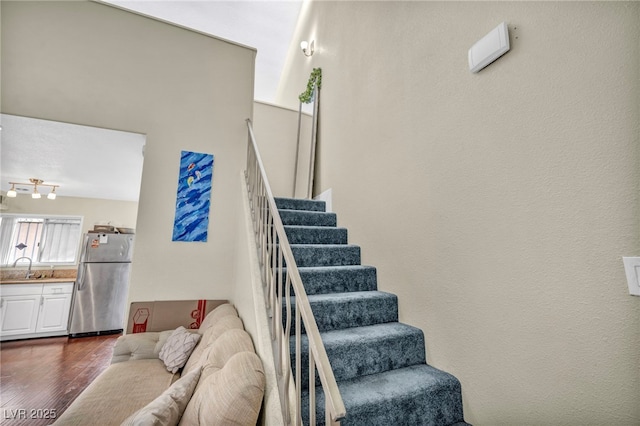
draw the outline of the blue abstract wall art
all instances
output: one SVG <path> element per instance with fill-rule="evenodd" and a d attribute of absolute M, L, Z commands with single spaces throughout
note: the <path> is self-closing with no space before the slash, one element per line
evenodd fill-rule
<path fill-rule="evenodd" d="M 201 242 L 206 242 L 208 230 L 211 188 L 214 160 L 214 156 L 210 154 L 182 151 L 181 154 L 174 224 L 172 241 Z"/>

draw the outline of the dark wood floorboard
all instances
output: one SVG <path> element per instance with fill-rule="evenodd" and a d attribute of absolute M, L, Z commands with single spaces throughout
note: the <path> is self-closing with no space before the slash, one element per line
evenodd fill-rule
<path fill-rule="evenodd" d="M 110 363 L 114 344 L 118 335 L 105 335 L 70 339 L 66 337 L 47 338 L 4 342 L 0 343 L 0 424 L 15 426 L 22 425 L 35 426 L 52 424 L 71 403 Z"/>

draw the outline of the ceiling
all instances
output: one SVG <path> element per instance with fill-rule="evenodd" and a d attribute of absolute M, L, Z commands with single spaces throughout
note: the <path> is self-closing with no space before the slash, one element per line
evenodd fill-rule
<path fill-rule="evenodd" d="M 9 182 L 29 183 L 29 178 L 43 179 L 45 184 L 60 185 L 56 190 L 57 195 L 64 196 L 132 201 L 138 201 L 143 163 L 143 152 L 146 136 L 139 134 L 16 116 L 0 113 L 2 154 L 0 159 L 2 190 L 7 191 L 10 187 Z M 33 187 L 17 185 L 18 196 L 25 196 L 33 191 Z M 42 188 L 38 191 L 46 195 L 50 188 Z M 29 191 L 22 195 L 21 187 Z"/>
<path fill-rule="evenodd" d="M 1 172 L 1 189 L 6 192 L 10 187 L 8 181 L 28 182 L 29 178 L 43 179 L 47 184 L 61 185 L 56 191 L 60 197 L 79 197 L 137 201 L 142 171 L 144 135 L 13 116 L 4 114 L 0 116 Z M 263 0 L 258 1 L 240 0 L 229 1 L 211 0 L 188 1 L 184 0 L 106 0 L 102 2 L 176 24 L 257 49 L 255 91 L 255 100 L 274 103 L 281 74 L 302 5 L 304 0 L 289 0 L 285 1 Z"/>

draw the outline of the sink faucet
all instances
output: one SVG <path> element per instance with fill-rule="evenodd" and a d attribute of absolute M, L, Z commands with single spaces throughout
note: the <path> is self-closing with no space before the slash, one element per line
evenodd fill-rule
<path fill-rule="evenodd" d="M 31 272 L 32 264 L 32 259 L 26 256 L 23 256 L 16 259 L 13 264 L 13 267 L 16 267 L 17 262 L 22 259 L 27 259 L 29 262 L 29 266 L 26 273 L 25 279 L 29 279 L 30 278 L 35 274 Z"/>

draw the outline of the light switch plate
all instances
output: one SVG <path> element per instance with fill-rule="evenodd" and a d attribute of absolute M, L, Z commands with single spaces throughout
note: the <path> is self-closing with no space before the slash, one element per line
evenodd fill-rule
<path fill-rule="evenodd" d="M 640 296 L 640 257 L 623 257 L 623 261 L 630 294 L 636 296 Z"/>

